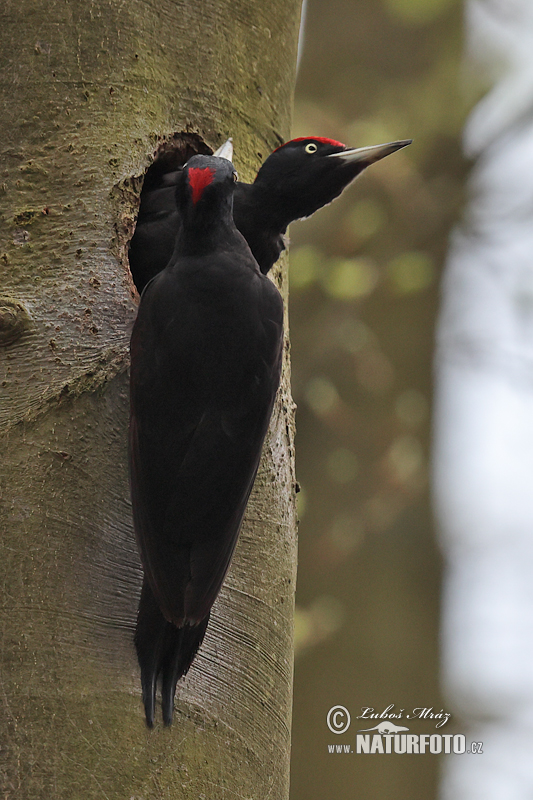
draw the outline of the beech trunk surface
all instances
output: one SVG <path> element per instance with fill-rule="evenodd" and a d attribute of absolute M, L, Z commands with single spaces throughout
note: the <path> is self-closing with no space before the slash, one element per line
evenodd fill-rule
<path fill-rule="evenodd" d="M 0 572 L 0 787 L 3 800 L 107 800 L 287 798 L 292 684 L 292 624 L 296 561 L 293 452 L 293 407 L 289 389 L 288 358 L 260 469 L 230 573 L 216 605 L 204 644 L 186 679 L 178 685 L 174 726 L 146 729 L 132 637 L 142 576 L 133 536 L 127 472 L 128 346 L 137 300 L 127 266 L 126 247 L 133 229 L 143 175 L 161 142 L 185 140 L 216 147 L 230 135 L 234 138 L 236 166 L 242 180 L 251 180 L 263 158 L 289 134 L 300 7 L 300 0 L 215 0 L 211 2 L 82 0 L 4 0 L 0 29 L 0 264 Z M 285 270 L 278 268 L 273 277 L 285 294 Z"/>

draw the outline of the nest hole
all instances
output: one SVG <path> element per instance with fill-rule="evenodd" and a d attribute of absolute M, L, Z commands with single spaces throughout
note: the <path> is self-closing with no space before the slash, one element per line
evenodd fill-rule
<path fill-rule="evenodd" d="M 168 229 L 164 224 L 158 228 L 172 208 L 173 197 L 172 174 L 182 167 L 194 154 L 211 155 L 213 151 L 198 134 L 186 132 L 179 132 L 160 142 L 153 154 L 153 159 L 143 175 L 130 177 L 115 188 L 119 201 L 117 233 L 118 256 L 127 273 L 132 295 L 140 294 L 146 284 L 158 271 L 166 266 L 165 260 L 167 252 L 172 253 L 173 241 Z M 142 221 L 142 230 L 135 236 L 138 221 Z"/>

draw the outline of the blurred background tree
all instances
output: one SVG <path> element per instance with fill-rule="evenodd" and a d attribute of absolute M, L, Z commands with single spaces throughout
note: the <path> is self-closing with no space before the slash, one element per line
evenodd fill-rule
<path fill-rule="evenodd" d="M 456 0 L 327 0 L 309 0 L 292 135 L 323 135 L 356 147 L 413 137 L 413 145 L 369 168 L 333 205 L 291 228 L 291 332 L 293 352 L 293 392 L 297 405 L 297 470 L 300 483 L 300 546 L 296 625 L 297 650 L 293 734 L 292 800 L 363 797 L 372 800 L 426 800 L 436 795 L 438 757 L 371 759 L 327 754 L 327 744 L 334 738 L 326 727 L 326 712 L 335 704 L 344 704 L 352 713 L 351 741 L 355 739 L 361 707 L 387 708 L 444 707 L 438 686 L 438 626 L 440 571 L 428 496 L 428 462 L 434 333 L 440 274 L 452 225 L 459 215 L 467 166 L 461 156 L 459 136 L 474 88 L 460 91 L 462 4 Z M 430 733 L 427 722 L 414 721 L 409 729 L 415 733 Z"/>

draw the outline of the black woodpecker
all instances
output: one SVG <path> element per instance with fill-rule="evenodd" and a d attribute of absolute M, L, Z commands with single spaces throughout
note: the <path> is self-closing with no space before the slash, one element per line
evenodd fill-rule
<path fill-rule="evenodd" d="M 147 725 L 153 726 L 157 681 L 161 680 L 163 721 L 171 725 L 176 683 L 187 672 L 204 637 L 211 609 L 229 566 L 257 469 L 279 382 L 283 347 L 283 302 L 277 289 L 262 272 L 232 218 L 232 202 L 237 177 L 231 161 L 213 156 L 195 156 L 179 171 L 174 188 L 180 222 L 177 242 L 168 265 L 152 279 L 143 292 L 131 340 L 130 474 L 135 533 L 145 571 L 135 636 Z"/>
<path fill-rule="evenodd" d="M 365 168 L 388 155 L 410 144 L 410 139 L 360 148 L 348 148 L 343 144 L 327 138 L 305 137 L 292 140 L 278 148 L 265 160 L 252 184 L 238 182 L 235 189 L 233 213 L 236 226 L 244 236 L 263 274 L 267 274 L 285 248 L 284 234 L 292 221 L 307 217 L 336 198 Z M 143 189 L 136 229 L 129 246 L 129 262 L 134 282 L 140 294 L 151 278 L 165 267 L 171 257 L 181 221 L 175 198 L 174 186 L 180 174 L 180 170 L 162 174 L 153 184 L 149 181 Z M 217 153 L 224 153 L 224 146 Z"/>

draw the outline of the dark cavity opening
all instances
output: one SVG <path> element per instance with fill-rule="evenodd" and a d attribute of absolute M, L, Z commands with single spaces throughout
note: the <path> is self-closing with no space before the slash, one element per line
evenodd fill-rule
<path fill-rule="evenodd" d="M 181 132 L 174 134 L 171 138 L 160 143 L 154 154 L 153 162 L 146 171 L 141 195 L 141 203 L 145 192 L 149 191 L 154 187 L 161 185 L 165 175 L 174 172 L 184 165 L 195 154 L 211 155 L 214 151 L 197 134 Z"/>

